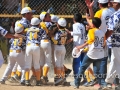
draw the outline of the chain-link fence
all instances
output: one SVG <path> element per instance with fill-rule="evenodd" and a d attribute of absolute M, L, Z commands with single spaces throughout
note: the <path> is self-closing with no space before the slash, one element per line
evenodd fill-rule
<path fill-rule="evenodd" d="M 24 6 L 29 6 L 33 9 L 36 10 L 35 14 L 39 15 L 41 11 L 47 11 L 49 8 L 52 14 L 53 13 L 57 15 L 71 15 L 76 12 L 82 12 L 80 13 L 85 14 L 86 9 L 86 5 L 84 0 L 24 0 Z M 22 4 L 22 0 L 0 0 L 0 13 L 5 14 L 19 14 L 21 10 L 23 2 Z"/>
<path fill-rule="evenodd" d="M 70 19 L 74 13 L 79 12 L 83 15 L 85 15 L 87 7 L 85 3 L 85 0 L 0 0 L 0 26 L 1 26 L 8 30 L 10 34 L 15 32 L 11 31 L 11 27 L 15 25 L 14 24 L 15 21 L 20 19 L 21 17 L 20 12 L 23 7 L 28 6 L 32 8 L 34 10 L 35 10 L 37 11 L 33 14 L 39 16 L 39 14 L 43 11 L 47 11 L 49 9 L 52 14 L 59 15 L 60 17 L 64 17 L 67 18 L 68 26 L 67 26 L 71 31 L 72 29 L 72 23 L 73 25 L 72 19 Z M 72 48 L 73 50 L 72 43 L 71 43 L 67 45 L 66 44 L 66 49 L 67 53 L 66 56 L 66 60 L 69 61 L 72 59 L 71 56 Z M 95 7 L 98 6 L 97 3 L 95 3 L 94 8 L 94 10 L 98 9 Z M 3 47 L 9 47 L 9 44 L 8 44 Z M 7 42 L 5 43 L 8 43 L 8 39 Z M 98 0 L 93 0 L 96 1 Z"/>

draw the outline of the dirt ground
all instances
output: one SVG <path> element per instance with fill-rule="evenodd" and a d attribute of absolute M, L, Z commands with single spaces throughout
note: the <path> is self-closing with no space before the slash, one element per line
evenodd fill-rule
<path fill-rule="evenodd" d="M 49 75 L 49 81 L 48 85 L 38 86 L 32 86 L 26 87 L 28 86 L 22 86 L 18 83 L 11 83 L 7 81 L 6 80 L 6 84 L 5 85 L 1 84 L 0 85 L 0 90 L 34 90 L 32 89 L 37 90 L 74 90 L 74 88 L 70 86 L 69 85 L 69 84 L 65 86 L 54 86 L 53 83 L 53 68 L 51 68 Z M 82 86 L 78 89 L 83 90 L 98 90 L 98 87 L 92 86 L 94 87 L 86 87 Z M 5 63 L 0 69 L 0 78 L 1 78 L 4 72 L 7 65 Z M 67 82 L 70 82 L 74 80 L 73 76 L 72 78 L 72 72 L 71 75 L 67 78 Z M 70 65 L 66 65 L 67 67 L 72 68 L 72 66 Z"/>

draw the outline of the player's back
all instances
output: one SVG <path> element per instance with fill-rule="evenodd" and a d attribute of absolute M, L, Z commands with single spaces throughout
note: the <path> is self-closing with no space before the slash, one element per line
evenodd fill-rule
<path fill-rule="evenodd" d="M 96 11 L 95 17 L 97 17 L 101 19 L 102 23 L 100 27 L 101 31 L 102 30 L 105 34 L 107 30 L 108 21 L 113 12 L 108 8 L 104 8 L 102 9 L 97 12 Z"/>

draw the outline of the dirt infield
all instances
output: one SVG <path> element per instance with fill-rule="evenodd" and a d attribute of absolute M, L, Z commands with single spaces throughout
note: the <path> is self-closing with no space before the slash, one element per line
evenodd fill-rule
<path fill-rule="evenodd" d="M 67 86 L 54 86 L 53 83 L 53 77 L 52 76 L 53 74 L 48 73 L 50 74 L 49 81 L 48 85 L 40 86 L 29 86 L 31 87 L 24 86 L 20 86 L 20 84 L 18 83 L 11 83 L 7 81 L 6 80 L 6 84 L 4 85 L 0 84 L 0 90 L 34 90 L 32 89 L 37 90 L 74 90 L 74 88 L 68 85 L 70 84 L 65 85 Z M 98 87 L 86 87 L 82 86 L 81 85 L 80 90 L 97 90 Z M 7 65 L 5 63 L 2 67 L 1 69 L 0 67 L 0 78 L 1 78 L 4 72 Z M 73 76 L 72 78 L 72 74 L 71 72 L 71 76 L 67 78 L 68 83 L 69 82 L 74 80 Z M 66 65 L 67 67 L 72 68 L 72 66 L 70 65 Z M 52 67 L 50 71 L 52 72 L 50 73 L 54 73 L 52 71 Z"/>

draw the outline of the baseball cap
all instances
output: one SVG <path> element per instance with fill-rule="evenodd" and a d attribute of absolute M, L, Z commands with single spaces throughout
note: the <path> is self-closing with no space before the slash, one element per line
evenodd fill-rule
<path fill-rule="evenodd" d="M 40 15 L 40 19 L 43 20 L 44 20 L 45 16 L 47 13 L 48 12 L 42 12 Z"/>
<path fill-rule="evenodd" d="M 65 19 L 64 18 L 60 18 L 58 21 L 58 24 L 63 27 L 66 27 L 67 23 Z"/>
<path fill-rule="evenodd" d="M 40 24 L 40 20 L 37 18 L 35 17 L 31 19 L 31 25 L 39 25 Z"/>
<path fill-rule="evenodd" d="M 24 26 L 19 22 L 21 21 L 16 21 L 15 26 L 15 33 L 20 33 L 24 30 Z"/>
<path fill-rule="evenodd" d="M 54 22 L 58 22 L 59 18 L 58 16 L 52 14 L 51 17 L 51 21 Z"/>
<path fill-rule="evenodd" d="M 113 0 L 110 2 L 115 2 L 120 3 L 120 0 Z"/>
<path fill-rule="evenodd" d="M 78 58 L 80 56 L 83 49 L 80 49 L 80 51 L 75 47 L 72 52 L 72 57 L 74 58 Z"/>
<path fill-rule="evenodd" d="M 29 7 L 25 7 L 21 10 L 21 14 L 23 14 L 27 13 L 32 12 L 32 13 L 36 11 L 34 10 L 33 10 Z"/>
<path fill-rule="evenodd" d="M 99 3 L 108 3 L 108 0 L 98 0 Z"/>

